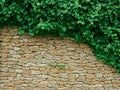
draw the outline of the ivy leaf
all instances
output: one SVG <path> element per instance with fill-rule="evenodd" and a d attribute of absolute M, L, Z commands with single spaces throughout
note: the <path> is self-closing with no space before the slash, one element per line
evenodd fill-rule
<path fill-rule="evenodd" d="M 20 28 L 19 30 L 18 28 L 18 33 L 19 35 L 23 35 L 25 33 L 24 29 Z"/>

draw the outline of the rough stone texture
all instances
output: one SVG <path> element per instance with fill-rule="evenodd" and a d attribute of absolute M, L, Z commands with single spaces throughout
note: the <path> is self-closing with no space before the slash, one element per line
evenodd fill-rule
<path fill-rule="evenodd" d="M 75 43 L 72 39 L 68 38 L 63 39 L 59 38 L 47 37 L 38 36 L 40 37 L 33 37 L 26 35 L 21 36 L 17 35 L 17 29 L 15 28 L 11 29 L 7 28 L 3 28 L 5 29 L 2 29 L 2 44 L 1 42 L 2 47 L 0 47 L 0 51 L 2 56 L 2 59 L 0 59 L 0 90 L 120 90 L 120 74 L 115 72 L 113 68 L 106 65 L 102 62 L 100 62 L 95 58 L 90 47 L 84 44 L 79 44 Z M 66 68 L 61 69 L 62 64 Z"/>

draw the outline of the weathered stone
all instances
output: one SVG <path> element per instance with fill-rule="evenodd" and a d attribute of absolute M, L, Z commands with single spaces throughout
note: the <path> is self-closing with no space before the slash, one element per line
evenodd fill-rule
<path fill-rule="evenodd" d="M 31 70 L 31 74 L 40 74 L 40 71 L 35 70 Z"/>
<path fill-rule="evenodd" d="M 30 42 L 31 44 L 31 42 L 35 43 L 36 42 L 36 38 L 31 38 L 27 41 Z"/>
<path fill-rule="evenodd" d="M 28 63 L 27 62 L 25 66 L 27 67 L 30 66 L 35 66 L 35 63 L 29 62 Z"/>
<path fill-rule="evenodd" d="M 26 59 L 33 59 L 35 57 L 34 54 L 25 54 Z"/>
<path fill-rule="evenodd" d="M 29 40 L 27 39 L 20 39 L 20 41 L 21 43 L 26 42 Z"/>
<path fill-rule="evenodd" d="M 24 72 L 22 71 L 24 70 L 16 69 L 15 72 L 20 73 Z"/>
<path fill-rule="evenodd" d="M 86 80 L 85 76 L 79 76 L 76 80 L 79 82 L 84 82 Z"/>
<path fill-rule="evenodd" d="M 10 50 L 10 54 L 15 55 L 16 53 L 16 51 L 14 50 Z"/>
<path fill-rule="evenodd" d="M 10 55 L 14 58 L 21 58 L 21 56 L 19 55 Z"/>
<path fill-rule="evenodd" d="M 68 77 L 68 79 L 75 79 L 76 77 L 76 75 L 74 74 L 69 74 Z"/>
<path fill-rule="evenodd" d="M 96 74 L 96 76 L 97 78 L 101 78 L 102 76 L 102 74 L 98 74 L 100 73 Z"/>
<path fill-rule="evenodd" d="M 8 76 L 15 77 L 17 76 L 17 73 L 13 72 L 14 73 L 8 73 Z"/>
<path fill-rule="evenodd" d="M 40 84 L 42 88 L 46 88 L 48 86 L 48 82 L 46 81 L 42 81 L 44 82 L 40 82 Z"/>
<path fill-rule="evenodd" d="M 16 51 L 20 50 L 20 48 L 18 47 L 14 47 L 15 52 Z"/>
<path fill-rule="evenodd" d="M 75 48 L 65 48 L 69 51 L 75 51 Z"/>
<path fill-rule="evenodd" d="M 28 78 L 30 78 L 31 77 L 29 73 L 23 73 L 23 77 Z"/>
<path fill-rule="evenodd" d="M 39 51 L 39 47 L 37 46 L 30 46 L 30 51 Z"/>
<path fill-rule="evenodd" d="M 7 77 L 8 75 L 8 74 L 4 72 L 3 74 L 1 71 L 0 76 L 1 77 Z M 1 78 L 0 77 L 0 79 L 1 79 Z"/>
<path fill-rule="evenodd" d="M 50 88 L 58 87 L 57 86 L 57 81 L 49 81 L 48 86 Z"/>
<path fill-rule="evenodd" d="M 9 68 L 8 67 L 4 67 L 0 69 L 1 72 L 8 72 Z"/>
<path fill-rule="evenodd" d="M 0 55 L 1 53 L 0 60 L 0 90 L 120 90 L 120 74 L 116 73 L 115 74 L 115 69 L 106 65 L 102 62 L 98 62 L 97 59 L 92 52 L 92 48 L 91 50 L 88 45 L 74 43 L 72 38 L 66 38 L 62 40 L 61 38 L 56 38 L 39 36 L 35 37 L 28 36 L 27 34 L 20 36 L 17 35 L 17 30 L 16 28 L 12 29 L 4 28 L 1 33 L 2 42 L 0 42 L 1 46 L 0 47 Z M 67 66 L 65 69 L 61 69 L 57 66 L 53 67 L 48 65 L 52 63 L 56 65 L 63 65 L 63 64 Z"/>

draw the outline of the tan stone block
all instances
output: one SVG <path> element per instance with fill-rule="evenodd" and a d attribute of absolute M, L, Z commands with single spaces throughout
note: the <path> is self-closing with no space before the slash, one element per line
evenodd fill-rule
<path fill-rule="evenodd" d="M 70 47 L 72 48 L 66 48 L 68 52 L 69 51 L 75 51 L 75 47 Z"/>
<path fill-rule="evenodd" d="M 18 38 L 17 39 L 21 37 L 19 36 L 13 36 L 14 39 Z"/>
<path fill-rule="evenodd" d="M 15 72 L 18 73 L 23 73 L 23 70 L 21 69 L 16 69 Z"/>
<path fill-rule="evenodd" d="M 78 81 L 77 83 L 75 79 L 70 79 L 67 83 L 70 85 L 74 85 L 78 84 Z"/>
<path fill-rule="evenodd" d="M 106 81 L 103 83 L 107 84 L 111 84 L 112 83 L 111 80 L 110 81 Z"/>
<path fill-rule="evenodd" d="M 9 42 L 10 40 L 9 39 L 4 37 L 3 39 L 2 37 L 2 41 L 5 42 Z"/>
<path fill-rule="evenodd" d="M 49 47 L 48 50 L 52 50 L 56 48 L 54 45 L 48 44 L 47 47 Z"/>
<path fill-rule="evenodd" d="M 15 51 L 19 51 L 20 49 L 20 47 L 15 47 L 13 48 Z"/>
<path fill-rule="evenodd" d="M 90 52 L 91 49 L 89 48 L 85 48 L 84 47 L 83 52 L 86 53 Z"/>
<path fill-rule="evenodd" d="M 23 77 L 28 78 L 30 78 L 32 76 L 28 73 L 23 73 Z"/>
<path fill-rule="evenodd" d="M 25 81 L 18 80 L 13 82 L 14 85 L 18 85 L 25 84 L 27 82 Z"/>
<path fill-rule="evenodd" d="M 100 78 L 104 75 L 100 73 L 96 73 L 96 77 L 99 78 Z"/>
<path fill-rule="evenodd" d="M 39 51 L 39 46 L 30 46 L 30 51 Z"/>
<path fill-rule="evenodd" d="M 63 54 L 65 53 L 58 52 L 54 55 L 61 56 L 65 55 Z"/>
<path fill-rule="evenodd" d="M 71 79 L 75 79 L 76 77 L 76 75 L 74 74 L 68 74 L 68 79 L 70 80 Z"/>
<path fill-rule="evenodd" d="M 17 54 L 22 55 L 24 54 L 24 51 L 23 50 L 19 50 L 18 52 L 17 50 Z"/>
<path fill-rule="evenodd" d="M 46 81 L 42 81 L 44 82 L 40 82 L 40 86 L 43 88 L 47 87 L 48 86 L 48 82 Z"/>
<path fill-rule="evenodd" d="M 32 75 L 31 74 L 31 71 L 29 70 L 23 70 L 23 71 L 22 75 L 23 73 L 25 77 L 28 76 Z"/>
<path fill-rule="evenodd" d="M 113 84 L 118 83 L 120 83 L 120 79 L 113 79 L 112 82 Z"/>
<path fill-rule="evenodd" d="M 65 52 L 64 55 L 70 56 L 74 55 L 74 52 Z"/>
<path fill-rule="evenodd" d="M 4 59 L 2 56 L 2 62 L 1 60 L 0 64 L 5 65 L 7 65 L 7 61 L 5 57 Z"/>
<path fill-rule="evenodd" d="M 95 88 L 91 87 L 87 90 L 95 90 Z"/>
<path fill-rule="evenodd" d="M 86 79 L 95 79 L 95 75 L 93 74 L 87 74 L 86 77 Z"/>
<path fill-rule="evenodd" d="M 11 55 L 12 58 L 17 58 L 17 59 L 21 58 L 21 55 Z"/>
<path fill-rule="evenodd" d="M 14 84 L 12 83 L 8 83 L 8 82 L 4 84 L 4 87 L 14 87 Z"/>
<path fill-rule="evenodd" d="M 54 50 L 48 50 L 48 53 L 51 54 L 56 54 L 56 50 L 52 49 Z"/>
<path fill-rule="evenodd" d="M 114 89 L 115 88 L 120 88 L 120 83 L 117 83 L 112 85 Z"/>
<path fill-rule="evenodd" d="M 16 77 L 17 75 L 18 74 L 14 72 L 12 73 L 8 73 L 8 76 L 12 77 Z"/>
<path fill-rule="evenodd" d="M 13 49 L 13 47 L 10 43 L 9 45 L 5 46 L 5 49 Z"/>
<path fill-rule="evenodd" d="M 7 77 L 8 75 L 8 73 L 2 72 L 0 73 L 0 77 Z"/>
<path fill-rule="evenodd" d="M 24 51 L 24 53 L 29 54 L 31 54 L 33 52 L 28 49 L 30 48 L 26 48 Z"/>
<path fill-rule="evenodd" d="M 106 79 L 102 77 L 102 78 L 99 79 L 100 82 L 105 82 L 106 80 Z"/>
<path fill-rule="evenodd" d="M 71 90 L 66 87 L 61 87 L 57 89 L 60 90 Z"/>
<path fill-rule="evenodd" d="M 48 73 L 52 74 L 55 73 L 59 73 L 60 71 L 59 70 L 55 68 L 51 68 L 50 72 Z"/>
<path fill-rule="evenodd" d="M 92 85 L 97 84 L 99 84 L 99 81 L 92 79 L 94 80 L 90 80 L 89 84 L 91 85 L 92 83 Z"/>
<path fill-rule="evenodd" d="M 3 37 L 4 38 L 10 39 L 14 37 L 11 35 L 5 35 L 7 36 Z"/>
<path fill-rule="evenodd" d="M 58 39 L 60 40 L 54 40 L 55 44 L 61 44 L 62 42 L 62 40 Z"/>
<path fill-rule="evenodd" d="M 86 71 L 90 74 L 95 74 L 97 71 L 93 69 L 91 69 Z"/>
<path fill-rule="evenodd" d="M 84 82 L 85 80 L 85 76 L 82 75 L 81 77 L 81 75 L 75 80 L 79 82 Z"/>
<path fill-rule="evenodd" d="M 69 60 L 71 60 L 69 56 L 62 56 L 62 59 L 66 61 Z"/>
<path fill-rule="evenodd" d="M 95 87 L 95 89 L 93 90 L 113 90 L 109 88 L 110 89 L 106 89 L 103 87 Z"/>
<path fill-rule="evenodd" d="M 104 87 L 107 88 L 112 88 L 112 84 L 104 84 Z"/>
<path fill-rule="evenodd" d="M 46 74 L 50 73 L 49 72 L 49 70 L 42 70 L 41 73 Z"/>
<path fill-rule="evenodd" d="M 34 54 L 25 54 L 24 57 L 25 55 L 26 59 L 31 59 L 35 57 Z"/>
<path fill-rule="evenodd" d="M 30 66 L 29 68 L 32 70 L 38 70 L 40 68 L 36 66 Z"/>
<path fill-rule="evenodd" d="M 35 44 L 35 42 L 26 43 L 30 46 L 34 46 Z"/>
<path fill-rule="evenodd" d="M 80 46 L 80 48 L 89 48 L 89 46 L 85 44 L 81 43 Z"/>
<path fill-rule="evenodd" d="M 63 78 L 67 79 L 68 78 L 68 74 L 66 73 L 59 73 L 58 76 L 59 78 Z"/>
<path fill-rule="evenodd" d="M 12 43 L 17 44 L 21 43 L 20 42 L 20 40 L 19 39 L 16 39 L 12 40 Z"/>
<path fill-rule="evenodd" d="M 18 60 L 22 63 L 27 63 L 31 61 L 30 59 L 26 58 L 22 59 L 24 58 L 22 58 Z"/>
<path fill-rule="evenodd" d="M 40 48 L 46 48 L 47 45 L 44 43 L 43 42 L 40 46 Z"/>
<path fill-rule="evenodd" d="M 42 71 L 46 70 L 46 67 L 44 67 L 40 66 L 39 68 L 41 72 Z"/>
<path fill-rule="evenodd" d="M 29 47 L 24 45 L 20 47 L 22 48 L 21 49 L 22 51 L 29 50 Z"/>
<path fill-rule="evenodd" d="M 79 47 L 79 44 L 71 42 L 72 43 L 66 43 L 66 47 L 68 48 L 72 48 Z"/>
<path fill-rule="evenodd" d="M 36 38 L 31 38 L 27 41 L 30 43 L 35 43 L 36 42 Z"/>
<path fill-rule="evenodd" d="M 0 70 L 3 72 L 8 72 L 9 68 L 7 67 L 0 67 Z"/>
<path fill-rule="evenodd" d="M 62 45 L 55 45 L 55 49 L 60 50 L 62 49 Z"/>
<path fill-rule="evenodd" d="M 38 70 L 31 70 L 31 74 L 35 75 L 39 75 L 41 72 Z"/>
<path fill-rule="evenodd" d="M 13 58 L 13 61 L 11 60 L 7 62 L 7 64 L 12 65 L 14 65 L 18 63 L 17 59 L 15 62 Z"/>
<path fill-rule="evenodd" d="M 15 71 L 14 68 L 9 68 L 9 71 L 10 73 Z"/>
<path fill-rule="evenodd" d="M 19 47 L 23 46 L 22 47 L 26 44 L 22 43 L 19 43 L 15 44 L 15 42 L 13 46 Z"/>
<path fill-rule="evenodd" d="M 80 60 L 80 57 L 78 56 L 71 56 L 70 58 L 74 60 Z"/>
<path fill-rule="evenodd" d="M 2 53 L 2 57 L 3 59 L 8 57 L 8 54 L 6 53 Z"/>
<path fill-rule="evenodd" d="M 60 88 L 65 87 L 66 82 L 58 81 L 58 87 Z"/>

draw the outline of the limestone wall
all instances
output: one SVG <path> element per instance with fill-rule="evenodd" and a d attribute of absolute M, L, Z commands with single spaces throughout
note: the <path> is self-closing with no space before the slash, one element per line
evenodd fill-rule
<path fill-rule="evenodd" d="M 97 60 L 96 59 L 88 45 L 83 44 L 79 44 L 75 43 L 72 39 L 68 38 L 64 39 L 59 38 L 47 37 L 41 37 L 43 36 L 35 37 L 31 37 L 27 35 L 25 35 L 21 36 L 17 35 L 17 29 L 15 28 L 11 29 L 6 28 L 2 29 L 2 44 L 1 42 L 2 47 L 0 50 L 2 57 L 0 61 L 0 90 L 120 90 L 120 75 L 119 73 L 115 73 L 114 69 Z"/>

